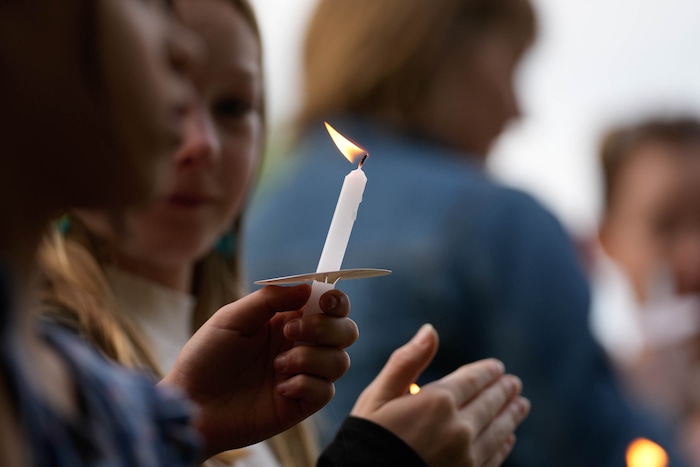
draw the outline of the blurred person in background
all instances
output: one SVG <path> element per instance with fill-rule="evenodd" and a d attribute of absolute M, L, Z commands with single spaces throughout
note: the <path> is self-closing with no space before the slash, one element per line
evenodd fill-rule
<path fill-rule="evenodd" d="M 588 329 L 589 287 L 570 240 L 557 220 L 528 195 L 499 185 L 485 173 L 484 162 L 492 143 L 519 112 L 512 81 L 518 64 L 536 35 L 535 15 L 528 0 L 446 0 L 438 4 L 415 0 L 320 0 L 306 35 L 304 65 L 304 99 L 299 122 L 299 136 L 285 166 L 277 170 L 273 189 L 268 186 L 250 216 L 245 236 L 247 272 L 255 279 L 313 271 L 320 254 L 343 176 L 350 169 L 323 129 L 324 119 L 371 154 L 363 166 L 368 180 L 343 266 L 392 268 L 392 276 L 342 284 L 352 298 L 361 336 L 351 353 L 352 367 L 337 387 L 336 399 L 324 413 L 332 425 L 339 421 L 391 351 L 422 322 L 431 321 L 442 336 L 440 351 L 419 382 L 432 381 L 463 362 L 494 355 L 523 380 L 534 410 L 517 432 L 518 442 L 505 466 L 624 466 L 626 448 L 637 437 L 648 437 L 669 449 L 673 465 L 683 465 L 674 452 L 667 429 L 626 401 L 604 354 Z"/>
<path fill-rule="evenodd" d="M 595 335 L 616 364 L 630 393 L 677 427 L 679 437 L 695 465 L 700 465 L 700 415 L 698 404 L 700 400 L 700 119 L 684 116 L 672 118 L 652 118 L 611 129 L 602 140 L 600 155 L 604 184 L 604 208 L 599 230 L 599 247 L 593 272 L 594 290 L 591 323 Z"/>
<path fill-rule="evenodd" d="M 30 1 L 0 3 L 0 99 L 4 110 L 0 116 L 3 139 L 3 168 L 0 172 L 0 212 L 4 221 L 0 234 L 0 450 L 3 466 L 150 465 L 158 464 L 185 465 L 196 458 L 199 445 L 194 427 L 190 426 L 189 405 L 169 387 L 146 385 L 143 378 L 110 365 L 78 340 L 70 339 L 55 326 L 39 326 L 31 306 L 36 277 L 36 252 L 43 230 L 56 211 L 71 205 L 120 207 L 147 197 L 156 185 L 156 167 L 163 163 L 179 134 L 177 111 L 190 97 L 189 71 L 198 54 L 192 35 L 172 20 L 165 2 L 119 1 L 69 1 L 58 3 Z"/>

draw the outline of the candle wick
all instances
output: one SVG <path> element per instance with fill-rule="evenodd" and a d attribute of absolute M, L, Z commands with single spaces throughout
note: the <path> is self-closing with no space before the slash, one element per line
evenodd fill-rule
<path fill-rule="evenodd" d="M 365 153 L 359 163 L 358 168 L 361 169 L 364 163 L 368 156 L 368 155 L 369 154 Z"/>

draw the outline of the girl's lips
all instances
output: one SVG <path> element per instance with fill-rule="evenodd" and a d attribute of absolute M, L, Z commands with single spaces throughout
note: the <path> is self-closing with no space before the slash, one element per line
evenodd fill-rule
<path fill-rule="evenodd" d="M 212 203 L 212 198 L 206 196 L 193 194 L 175 194 L 167 197 L 167 203 L 173 205 L 181 207 L 197 207 L 203 205 Z"/>

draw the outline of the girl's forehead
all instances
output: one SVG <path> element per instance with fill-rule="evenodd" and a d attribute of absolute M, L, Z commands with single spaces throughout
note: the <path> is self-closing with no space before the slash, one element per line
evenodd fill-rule
<path fill-rule="evenodd" d="M 201 38 L 206 50 L 206 55 L 201 68 L 202 75 L 209 75 L 215 73 L 227 78 L 232 77 L 238 80 L 245 79 L 253 81 L 261 79 L 262 70 L 261 55 L 261 44 L 257 34 L 246 17 L 227 0 L 183 0 L 182 18 Z"/>
<path fill-rule="evenodd" d="M 230 51 L 226 48 L 235 47 L 242 49 L 253 49 L 259 56 L 261 47 L 259 37 L 249 18 L 229 0 L 180 0 L 178 11 L 181 20 L 196 32 L 204 40 L 209 55 L 219 55 L 230 56 Z M 215 57 L 220 60 L 225 57 Z"/>

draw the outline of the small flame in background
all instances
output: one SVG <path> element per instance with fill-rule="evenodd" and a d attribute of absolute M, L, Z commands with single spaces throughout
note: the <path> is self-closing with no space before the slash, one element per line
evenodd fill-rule
<path fill-rule="evenodd" d="M 414 383 L 412 383 L 409 388 L 409 390 L 410 394 L 414 395 L 419 393 L 421 389 L 419 385 Z"/>
<path fill-rule="evenodd" d="M 335 144 L 343 155 L 352 163 L 362 156 L 366 155 L 367 153 L 364 149 L 351 142 L 337 131 L 328 123 L 324 122 L 327 130 Z"/>
<path fill-rule="evenodd" d="M 626 458 L 627 462 L 627 467 L 668 467 L 668 455 L 662 447 L 650 440 L 643 438 L 637 438 L 629 445 Z"/>

